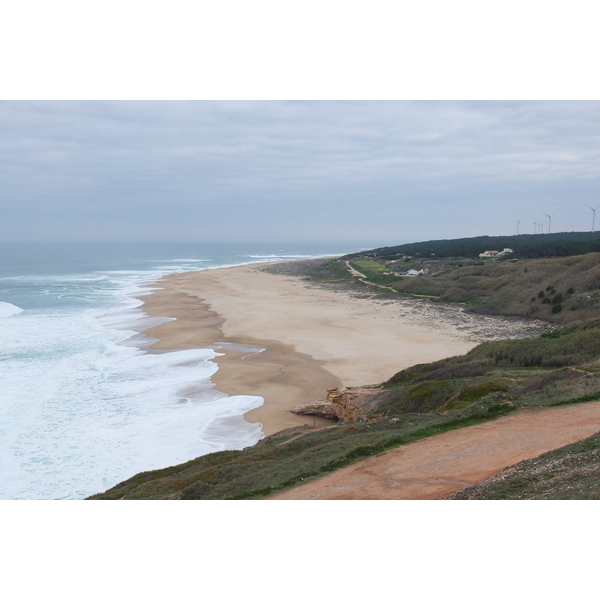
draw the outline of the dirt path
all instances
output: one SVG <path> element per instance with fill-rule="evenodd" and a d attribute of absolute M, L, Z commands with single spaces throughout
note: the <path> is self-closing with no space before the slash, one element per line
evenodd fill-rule
<path fill-rule="evenodd" d="M 351 273 L 353 277 L 364 278 L 366 277 L 366 275 L 360 272 L 353 267 L 350 263 L 350 261 L 345 261 L 346 266 L 347 266 Z"/>
<path fill-rule="evenodd" d="M 351 265 L 349 261 L 345 261 L 345 263 L 352 275 L 352 276 L 357 278 L 363 283 L 367 285 L 373 286 L 378 288 L 387 289 L 395 293 L 398 293 L 398 290 L 390 287 L 377 284 L 367 281 L 366 275 L 360 272 L 353 267 Z"/>
<path fill-rule="evenodd" d="M 440 499 L 490 477 L 506 467 L 585 438 L 600 431 L 600 402 L 546 409 L 524 409 L 493 421 L 470 427 L 451 431 L 390 450 L 334 472 L 317 480 L 271 497 L 273 499 Z"/>

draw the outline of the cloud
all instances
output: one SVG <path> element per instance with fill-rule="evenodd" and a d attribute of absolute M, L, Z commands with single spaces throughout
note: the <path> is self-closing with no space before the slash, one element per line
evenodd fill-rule
<path fill-rule="evenodd" d="M 566 219 L 567 207 L 596 201 L 600 168 L 600 102 L 349 102 L 179 102 L 125 101 L 121 102 L 0 102 L 0 192 L 12 221 L 1 225 L 4 236 L 72 236 L 83 226 L 97 239 L 117 236 L 164 237 L 166 218 L 170 222 L 169 236 L 179 228 L 181 235 L 225 236 L 243 231 L 256 236 L 316 236 L 379 236 L 386 238 L 426 235 L 432 228 L 429 210 L 444 217 L 444 223 L 436 225 L 431 235 L 449 237 L 465 228 L 476 234 L 497 232 L 525 214 L 558 208 L 565 213 L 564 227 L 584 228 L 584 215 Z M 493 207 L 494 215 L 482 219 L 482 206 Z M 61 213 L 61 220 L 49 222 L 48 213 Z M 401 229 L 407 218 L 413 224 L 409 231 Z M 461 220 L 452 214 L 461 211 Z"/>

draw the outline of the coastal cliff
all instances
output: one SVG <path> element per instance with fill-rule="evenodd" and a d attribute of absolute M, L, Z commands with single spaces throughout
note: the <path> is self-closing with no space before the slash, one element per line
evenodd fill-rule
<path fill-rule="evenodd" d="M 367 420 L 367 414 L 364 409 L 364 405 L 374 394 L 365 389 L 357 388 L 346 388 L 341 391 L 337 388 L 327 390 L 327 398 L 293 408 L 290 412 L 300 415 L 311 415 L 318 416 L 329 419 L 335 419 L 341 422 L 358 422 Z"/>

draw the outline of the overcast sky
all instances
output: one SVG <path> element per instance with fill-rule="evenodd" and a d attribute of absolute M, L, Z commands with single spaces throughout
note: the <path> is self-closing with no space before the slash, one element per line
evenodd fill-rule
<path fill-rule="evenodd" d="M 460 102 L 422 101 L 222 101 L 67 101 L 0 101 L 0 234 L 2 240 L 178 240 L 347 241 L 372 245 L 450 237 L 515 234 L 519 219 L 522 233 L 534 233 L 534 222 L 549 223 L 544 213 L 552 214 L 552 231 L 580 231 L 592 229 L 592 208 L 600 205 L 600 101 Z"/>

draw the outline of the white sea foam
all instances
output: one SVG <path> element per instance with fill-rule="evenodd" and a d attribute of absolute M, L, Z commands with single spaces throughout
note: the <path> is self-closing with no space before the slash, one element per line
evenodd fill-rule
<path fill-rule="evenodd" d="M 22 313 L 23 309 L 11 303 L 7 302 L 0 302 L 0 318 L 5 318 L 13 316 Z"/>
<path fill-rule="evenodd" d="M 6 320 L 0 339 L 0 359 L 0 376 L 4 400 L 0 405 L 0 498 L 46 499 L 79 498 L 104 490 L 139 472 L 180 463 L 209 452 L 227 449 L 239 449 L 255 443 L 262 437 L 261 426 L 244 421 L 244 413 L 262 404 L 263 398 L 254 396 L 228 396 L 216 390 L 209 377 L 218 369 L 212 359 L 219 354 L 213 349 L 196 349 L 157 354 L 147 353 L 127 343 L 137 333 L 171 318 L 149 319 L 139 307 L 143 303 L 134 296 L 144 289 L 136 276 L 120 274 L 121 280 L 111 280 L 113 286 L 94 289 L 93 293 L 106 307 L 81 310 L 27 311 L 17 320 Z M 16 314 L 22 310 L 9 303 L 1 303 L 6 314 Z"/>
<path fill-rule="evenodd" d="M 304 258 L 311 258 L 313 255 L 303 255 L 281 254 L 272 254 L 268 255 L 248 255 L 249 258 L 266 259 L 270 259 L 277 258 L 281 259 Z"/>
<path fill-rule="evenodd" d="M 164 263 L 172 262 L 179 263 L 177 262 L 188 263 L 189 263 L 209 262 L 209 260 L 208 259 L 188 258 L 190 259 L 183 258 L 179 259 L 171 259 L 160 262 L 166 262 Z"/>
<path fill-rule="evenodd" d="M 256 443 L 262 436 L 261 425 L 246 422 L 242 415 L 263 403 L 262 397 L 243 395 L 229 397 L 215 389 L 210 378 L 218 368 L 212 359 L 218 356 L 219 347 L 160 353 L 144 352 L 153 341 L 141 332 L 172 319 L 167 316 L 150 319 L 144 312 L 141 297 L 161 287 L 159 278 L 172 272 L 218 268 L 294 258 L 309 258 L 309 255 L 275 254 L 254 255 L 233 253 L 210 259 L 190 258 L 113 261 L 109 270 L 102 258 L 95 263 L 99 269 L 74 274 L 38 274 L 38 265 L 28 273 L 11 264 L 0 281 L 6 302 L 0 302 L 0 317 L 16 317 L 3 319 L 0 340 L 0 380 L 3 386 L 0 407 L 0 498 L 81 498 L 107 489 L 137 473 L 177 464 L 206 453 L 226 449 L 239 449 Z M 182 250 L 178 257 L 193 256 L 194 250 Z M 66 269 L 78 263 L 66 261 Z M 261 348 L 243 350 L 261 352 Z M 229 350 L 237 349 L 223 344 Z"/>

